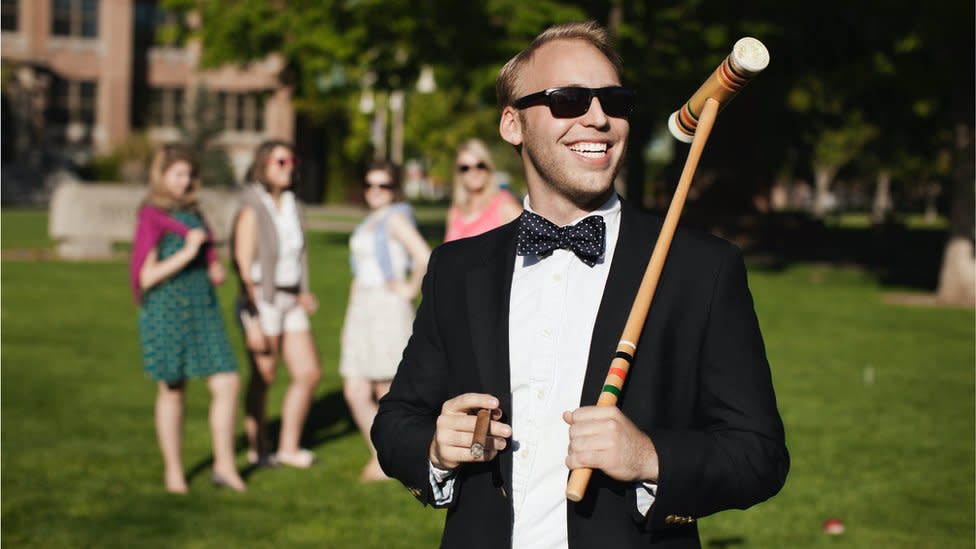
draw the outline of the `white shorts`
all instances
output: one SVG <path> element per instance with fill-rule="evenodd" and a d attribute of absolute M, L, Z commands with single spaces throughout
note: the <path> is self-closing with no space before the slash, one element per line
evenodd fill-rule
<path fill-rule="evenodd" d="M 245 308 L 240 311 L 241 320 L 245 328 L 258 322 L 263 335 L 271 337 L 279 336 L 284 332 L 298 332 L 310 330 L 310 322 L 305 310 L 298 303 L 296 293 L 286 291 L 276 290 L 271 303 L 265 301 L 262 297 L 261 287 L 256 286 L 254 289 L 258 318 L 254 318 Z"/>

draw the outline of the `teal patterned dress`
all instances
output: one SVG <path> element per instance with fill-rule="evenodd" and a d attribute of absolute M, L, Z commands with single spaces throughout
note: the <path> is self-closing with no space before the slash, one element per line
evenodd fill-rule
<path fill-rule="evenodd" d="M 208 276 L 205 254 L 202 247 L 196 258 L 174 276 L 144 292 L 139 315 L 139 323 L 145 371 L 155 380 L 174 384 L 193 377 L 206 377 L 223 372 L 237 372 L 236 364 L 224 326 L 218 300 Z M 158 242 L 158 257 L 161 261 L 183 248 L 184 238 L 168 231 Z M 202 220 L 195 212 L 180 210 L 170 213 L 175 219 L 191 228 L 205 227 Z"/>

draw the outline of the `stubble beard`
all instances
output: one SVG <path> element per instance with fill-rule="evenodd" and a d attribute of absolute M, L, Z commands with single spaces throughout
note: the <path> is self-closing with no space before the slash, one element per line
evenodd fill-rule
<path fill-rule="evenodd" d="M 529 146 L 530 140 L 523 141 L 523 151 L 544 185 L 582 210 L 590 211 L 602 205 L 610 196 L 613 191 L 613 183 L 622 166 L 624 154 L 621 154 L 609 172 L 585 172 L 581 170 L 576 171 L 550 153 L 547 148 Z M 616 147 L 623 147 L 619 142 Z"/>

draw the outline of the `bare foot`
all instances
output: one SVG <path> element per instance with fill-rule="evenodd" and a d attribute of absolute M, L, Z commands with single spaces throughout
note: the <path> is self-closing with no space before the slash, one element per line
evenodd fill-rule
<path fill-rule="evenodd" d="M 182 471 L 167 471 L 164 477 L 164 482 L 166 490 L 169 493 L 182 495 L 188 493 L 188 487 L 184 477 Z"/>
<path fill-rule="evenodd" d="M 248 450 L 247 455 L 247 462 L 250 466 L 260 468 L 273 468 L 278 466 L 278 462 L 275 454 L 263 454 L 259 455 L 257 451 L 252 450 Z"/>
<path fill-rule="evenodd" d="M 316 460 L 315 454 L 309 450 L 305 449 L 300 449 L 295 452 L 287 452 L 278 451 L 275 455 L 277 463 L 292 467 L 305 469 L 311 466 Z"/>
<path fill-rule="evenodd" d="M 235 469 L 218 471 L 215 468 L 212 472 L 212 481 L 215 486 L 229 489 L 238 492 L 244 492 L 247 488 L 243 480 Z"/>
<path fill-rule="evenodd" d="M 364 467 L 359 478 L 360 482 L 372 482 L 388 480 L 389 478 L 383 471 L 377 460 L 373 459 Z"/>

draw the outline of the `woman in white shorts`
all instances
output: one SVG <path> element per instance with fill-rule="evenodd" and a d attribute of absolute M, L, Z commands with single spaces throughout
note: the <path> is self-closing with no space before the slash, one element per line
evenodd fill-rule
<path fill-rule="evenodd" d="M 340 372 L 344 380 L 344 395 L 354 420 L 370 447 L 372 457 L 362 471 L 361 482 L 386 479 L 377 460 L 375 450 L 370 440 L 370 430 L 378 408 L 377 401 L 388 392 L 411 331 L 414 314 L 413 299 L 418 295 L 431 250 L 415 226 L 409 205 L 401 201 L 399 169 L 389 162 L 379 161 L 372 164 L 367 171 L 364 183 L 365 200 L 371 212 L 355 230 L 349 240 L 354 277 L 341 338 Z"/>
<path fill-rule="evenodd" d="M 248 462 L 253 465 L 285 465 L 302 468 L 309 467 L 316 459 L 311 451 L 300 447 L 301 436 L 321 370 L 310 328 L 308 316 L 318 308 L 317 300 L 309 291 L 305 234 L 300 205 L 291 189 L 295 159 L 292 145 L 282 141 L 268 141 L 258 146 L 242 196 L 242 205 L 235 221 L 232 242 L 235 267 L 241 282 L 241 321 L 252 365 L 246 400 L 245 429 L 249 445 Z M 279 356 L 283 356 L 291 378 L 282 403 L 280 434 L 276 453 L 271 453 L 266 427 L 266 406 L 269 387 L 274 378 Z"/>

